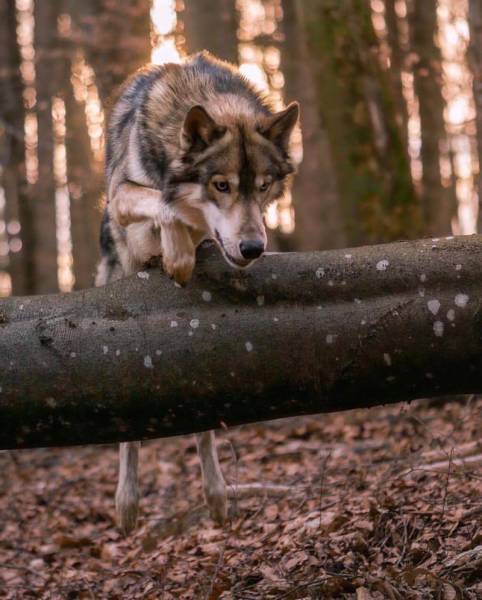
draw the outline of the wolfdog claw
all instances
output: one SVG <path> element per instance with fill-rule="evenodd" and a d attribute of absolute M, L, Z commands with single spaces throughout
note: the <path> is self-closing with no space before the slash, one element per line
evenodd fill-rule
<path fill-rule="evenodd" d="M 165 257 L 163 261 L 163 266 L 165 271 L 174 281 L 180 285 L 186 285 L 191 278 L 195 262 L 195 256 L 187 255 L 182 258 L 178 258 L 172 261 Z"/>

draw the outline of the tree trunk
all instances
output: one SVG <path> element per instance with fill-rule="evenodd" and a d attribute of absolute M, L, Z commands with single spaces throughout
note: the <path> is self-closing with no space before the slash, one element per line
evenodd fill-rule
<path fill-rule="evenodd" d="M 1 183 L 5 193 L 5 220 L 7 224 L 14 220 L 21 224 L 20 236 L 23 245 L 19 252 L 10 252 L 8 268 L 12 281 L 14 294 L 30 294 L 34 292 L 34 276 L 33 269 L 34 251 L 32 241 L 32 217 L 29 204 L 25 162 L 25 140 L 24 136 L 25 114 L 23 95 L 23 83 L 20 71 L 21 59 L 16 34 L 17 25 L 15 0 L 6 0 L 0 4 L 0 38 L 3 42 L 0 46 L 0 129 Z"/>
<path fill-rule="evenodd" d="M 476 114 L 477 138 L 477 148 L 479 167 L 479 173 L 477 182 L 478 202 L 479 209 L 478 216 L 477 230 L 482 232 L 482 126 L 482 0 L 470 0 L 469 7 L 470 40 L 469 53 L 469 63 L 473 77 L 473 91 Z"/>
<path fill-rule="evenodd" d="M 153 269 L 101 288 L 54 296 L 11 298 L 0 300 L 0 448 L 101 443 L 168 436 L 274 418 L 355 408 L 425 397 L 482 392 L 482 236 L 474 236 L 438 241 L 426 240 L 319 253 L 266 255 L 248 271 L 233 270 L 218 256 L 200 257 L 193 281 L 182 290 Z"/>
<path fill-rule="evenodd" d="M 104 186 L 103 173 L 99 171 L 99 167 L 92 154 L 85 115 L 85 107 L 77 101 L 70 87 L 66 93 L 66 144 L 67 176 L 69 185 L 71 214 L 71 230 L 73 254 L 73 266 L 75 281 L 75 289 L 83 289 L 92 286 L 94 278 L 95 268 L 99 257 L 98 246 L 101 213 L 100 208 L 102 191 Z"/>
<path fill-rule="evenodd" d="M 454 185 L 444 186 L 441 179 L 440 160 L 444 145 L 448 156 L 448 140 L 445 127 L 444 115 L 445 103 L 442 93 L 442 67 L 441 52 L 435 41 L 437 30 L 437 0 L 414 0 L 410 16 L 412 50 L 417 60 L 413 67 L 415 90 L 419 103 L 421 130 L 422 192 L 422 204 L 424 231 L 427 235 L 442 235 L 450 233 L 452 220 L 456 214 L 457 204 Z"/>
<path fill-rule="evenodd" d="M 185 0 L 184 5 L 184 11 L 180 14 L 184 24 L 184 33 L 186 40 L 186 47 L 188 54 L 204 50 L 208 50 L 219 58 L 237 64 L 238 60 L 236 0 Z"/>
<path fill-rule="evenodd" d="M 306 30 L 311 61 L 318 64 L 316 84 L 322 120 L 327 130 L 332 151 L 349 243 L 359 244 L 366 241 L 381 241 L 415 236 L 418 229 L 417 201 L 413 187 L 407 153 L 396 117 L 396 110 L 388 75 L 381 68 L 377 57 L 378 42 L 372 23 L 369 3 L 364 0 L 309 0 L 303 3 L 304 25 Z"/>
<path fill-rule="evenodd" d="M 303 5 L 300 0 L 283 0 L 283 18 L 284 42 L 281 55 L 281 67 L 285 80 L 284 90 L 287 101 L 299 100 L 301 108 L 301 123 L 303 135 L 303 159 L 293 186 L 293 200 L 296 212 L 296 222 L 292 245 L 297 250 L 314 250 L 344 247 L 346 243 L 345 229 L 341 211 L 336 172 L 326 129 L 321 121 L 320 104 L 316 82 L 318 63 L 309 54 L 304 26 Z"/>
<path fill-rule="evenodd" d="M 71 45 L 76 44 L 82 51 L 87 61 L 94 71 L 97 88 L 104 111 L 108 113 L 120 87 L 129 76 L 150 61 L 151 48 L 150 31 L 150 0 L 122 0 L 114 3 L 109 0 L 87 0 L 80 2 L 73 0 L 64 0 L 64 10 L 70 14 L 73 22 Z M 73 252 L 73 264 L 76 290 L 91 286 L 98 255 L 98 241 L 100 218 L 101 193 L 104 185 L 103 178 L 91 152 L 84 107 L 76 101 L 71 88 L 68 84 L 65 91 L 66 112 L 66 138 L 67 170 L 71 203 L 71 229 Z"/>
<path fill-rule="evenodd" d="M 35 293 L 53 292 L 58 289 L 57 274 L 57 251 L 55 194 L 56 188 L 54 177 L 54 139 L 52 109 L 52 96 L 62 88 L 65 71 L 64 61 L 59 59 L 60 50 L 57 35 L 57 19 L 59 15 L 60 0 L 54 0 L 47 2 L 34 2 L 35 33 L 36 105 L 38 143 L 37 147 L 38 163 L 38 179 L 34 189 L 34 199 L 31 204 L 33 228 L 33 240 L 35 252 Z"/>
<path fill-rule="evenodd" d="M 73 20 L 73 39 L 83 50 L 87 61 L 94 70 L 100 98 L 105 110 L 109 109 L 120 87 L 128 76 L 150 61 L 151 48 L 150 37 L 150 10 L 151 4 L 149 0 L 84 0 L 65 0 L 67 9 Z"/>
<path fill-rule="evenodd" d="M 407 55 L 409 49 L 402 44 L 402 26 L 406 30 L 408 38 L 408 23 L 406 19 L 401 19 L 398 15 L 395 8 L 396 0 L 385 0 L 385 16 L 387 32 L 387 40 L 390 51 L 390 74 L 393 91 L 393 96 L 396 109 L 396 117 L 398 126 L 401 133 L 402 141 L 407 153 L 408 159 L 408 109 L 403 90 L 402 77 L 405 66 Z"/>

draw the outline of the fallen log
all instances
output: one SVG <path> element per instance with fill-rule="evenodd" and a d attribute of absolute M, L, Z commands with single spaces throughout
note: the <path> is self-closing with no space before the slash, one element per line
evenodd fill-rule
<path fill-rule="evenodd" d="M 398 243 L 338 251 L 268 255 L 246 272 L 229 268 L 213 248 L 201 252 L 193 281 L 182 290 L 155 268 L 101 288 L 49 296 L 7 298 L 0 301 L 0 449 L 111 442 L 162 437 L 282 417 L 342 410 L 427 397 L 482 392 L 482 236 Z"/>

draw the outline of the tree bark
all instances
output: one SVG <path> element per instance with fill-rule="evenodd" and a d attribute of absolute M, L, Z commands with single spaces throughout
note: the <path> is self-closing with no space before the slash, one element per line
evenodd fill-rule
<path fill-rule="evenodd" d="M 320 104 L 316 82 L 316 73 L 319 63 L 311 58 L 308 49 L 306 35 L 303 25 L 303 6 L 301 0 L 283 0 L 283 22 L 284 42 L 281 52 L 281 67 L 285 80 L 284 90 L 287 101 L 299 100 L 301 108 L 301 123 L 303 135 L 303 159 L 293 186 L 293 200 L 296 212 L 296 222 L 292 245 L 294 249 L 302 251 L 346 247 L 346 233 L 342 215 L 335 167 L 326 129 L 321 121 Z"/>
<path fill-rule="evenodd" d="M 17 24 L 15 0 L 6 0 L 0 4 L 0 38 L 3 42 L 0 46 L 0 140 L 1 182 L 5 192 L 5 223 L 15 220 L 21 223 L 20 237 L 23 244 L 20 252 L 10 252 L 8 258 L 8 270 L 11 276 L 14 295 L 34 293 L 33 269 L 34 259 L 32 241 L 32 217 L 29 202 L 25 162 L 25 138 L 24 134 L 25 114 L 23 95 L 23 83 L 20 71 L 21 60 L 16 34 Z"/>
<path fill-rule="evenodd" d="M 94 71 L 97 88 L 104 111 L 108 113 L 124 81 L 138 69 L 150 61 L 151 46 L 150 33 L 150 11 L 151 3 L 147 0 L 124 0 L 116 2 L 109 0 L 87 0 L 80 2 L 73 0 L 62 0 L 64 10 L 71 16 L 73 24 L 71 39 L 63 41 L 73 55 L 74 48 L 80 48 L 87 61 Z M 83 289 L 92 285 L 98 254 L 98 241 L 101 212 L 100 207 L 104 178 L 92 155 L 85 116 L 85 107 L 75 99 L 68 79 L 65 86 L 66 124 L 66 146 L 67 172 L 71 204 L 71 228 L 73 255 L 73 267 L 76 289 Z"/>
<path fill-rule="evenodd" d="M 57 263 L 56 212 L 55 198 L 56 184 L 54 178 L 54 138 L 52 108 L 52 96 L 62 88 L 65 74 L 65 57 L 60 49 L 57 34 L 57 21 L 59 14 L 60 0 L 54 0 L 47 2 L 34 2 L 35 33 L 36 107 L 38 142 L 37 146 L 38 166 L 38 179 L 35 185 L 31 203 L 32 215 L 33 243 L 35 250 L 34 275 L 35 292 L 41 294 L 58 290 Z"/>
<path fill-rule="evenodd" d="M 308 0 L 303 3 L 304 25 L 306 31 L 310 56 L 313 64 L 317 64 L 316 79 L 321 116 L 327 130 L 337 176 L 346 231 L 349 243 L 356 244 L 397 239 L 416 236 L 418 229 L 418 202 L 414 191 L 406 149 L 396 117 L 396 110 L 388 75 L 381 69 L 377 55 L 379 43 L 373 28 L 369 3 L 364 0 Z"/>
<path fill-rule="evenodd" d="M 73 41 L 79 44 L 85 55 L 87 61 L 94 70 L 100 98 L 104 109 L 108 112 L 120 87 L 131 74 L 150 61 L 151 48 L 150 37 L 150 10 L 151 4 L 149 0 L 83 0 L 65 0 L 66 7 L 73 20 Z"/>
<path fill-rule="evenodd" d="M 71 229 L 73 256 L 73 266 L 75 281 L 75 289 L 84 289 L 92 286 L 97 261 L 99 257 L 98 248 L 101 214 L 100 207 L 104 181 L 103 173 L 95 161 L 91 150 L 85 114 L 85 107 L 75 99 L 72 89 L 68 87 L 65 100 L 66 114 L 66 147 L 67 175 L 70 193 Z"/>
<path fill-rule="evenodd" d="M 473 92 L 476 115 L 477 141 L 477 150 L 479 166 L 479 171 L 477 183 L 478 201 L 478 215 L 477 230 L 482 231 L 482 125 L 482 0 L 470 0 L 469 5 L 469 21 L 470 31 L 469 62 L 473 77 Z"/>
<path fill-rule="evenodd" d="M 338 251 L 268 255 L 247 271 L 232 270 L 219 256 L 200 256 L 193 281 L 183 290 L 156 271 L 144 272 L 101 288 L 54 296 L 8 298 L 0 302 L 0 448 L 101 443 L 167 436 L 280 417 L 349 409 L 424 397 L 482 392 L 482 236 L 472 236 L 438 241 L 424 240 Z"/>
<path fill-rule="evenodd" d="M 385 0 L 385 16 L 387 32 L 387 40 L 390 52 L 390 76 L 392 85 L 394 101 L 396 109 L 396 118 L 401 134 L 403 144 L 406 150 L 408 161 L 408 119 L 409 121 L 408 109 L 403 90 L 402 76 L 405 66 L 409 49 L 406 45 L 402 43 L 402 28 L 408 32 L 408 23 L 406 18 L 402 19 L 398 15 L 395 8 L 396 0 Z"/>
<path fill-rule="evenodd" d="M 204 50 L 208 50 L 219 58 L 238 64 L 237 26 L 236 0 L 187 0 L 183 3 L 185 7 L 181 15 L 184 25 L 184 31 L 187 52 L 192 53 Z"/>
<path fill-rule="evenodd" d="M 440 163 L 443 145 L 446 149 L 446 154 L 449 155 L 448 142 L 444 118 L 445 103 L 442 93 L 442 63 L 441 52 L 435 41 L 438 28 L 437 23 L 437 0 L 414 0 L 410 16 L 411 43 L 416 61 L 414 65 L 414 84 L 419 103 L 421 131 L 422 189 L 422 204 L 424 231 L 427 235 L 445 235 L 451 233 L 451 224 L 457 209 L 457 203 L 454 185 L 444 186 L 442 182 Z"/>

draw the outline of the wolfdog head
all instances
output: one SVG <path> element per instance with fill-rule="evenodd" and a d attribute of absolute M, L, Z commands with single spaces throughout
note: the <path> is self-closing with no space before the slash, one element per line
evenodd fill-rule
<path fill-rule="evenodd" d="M 229 117 L 211 107 L 210 112 L 200 105 L 192 107 L 185 117 L 181 132 L 181 155 L 176 172 L 169 185 L 171 198 L 181 219 L 194 228 L 202 231 L 217 242 L 228 262 L 239 267 L 245 267 L 261 256 L 265 249 L 267 240 L 263 214 L 268 205 L 283 196 L 295 169 L 289 153 L 289 145 L 291 134 L 298 120 L 299 106 L 294 101 L 283 111 L 271 114 Z"/>

